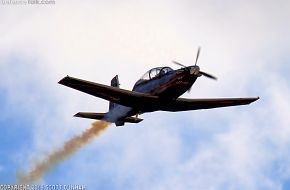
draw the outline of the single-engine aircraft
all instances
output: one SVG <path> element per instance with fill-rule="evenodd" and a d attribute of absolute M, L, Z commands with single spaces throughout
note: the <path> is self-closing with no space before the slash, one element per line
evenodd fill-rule
<path fill-rule="evenodd" d="M 132 91 L 119 88 L 119 80 L 117 74 L 111 81 L 111 86 L 104 85 L 67 76 L 60 80 L 59 83 L 66 86 L 83 92 L 109 101 L 109 111 L 106 113 L 102 113 L 80 112 L 74 115 L 76 117 L 86 118 L 105 121 L 113 123 L 117 126 L 122 126 L 126 123 L 139 123 L 144 119 L 138 118 L 138 115 L 148 112 L 161 111 L 168 111 L 173 112 L 194 110 L 243 105 L 249 104 L 259 99 L 259 97 L 243 98 L 225 98 L 203 99 L 194 99 L 178 98 L 183 94 L 191 89 L 192 86 L 198 77 L 203 76 L 216 80 L 216 77 L 200 70 L 199 66 L 197 66 L 197 61 L 200 53 L 200 49 L 199 47 L 194 66 L 186 66 L 173 60 L 173 62 L 183 68 L 175 70 L 169 67 L 160 67 L 154 68 L 145 73 L 135 84 Z"/>

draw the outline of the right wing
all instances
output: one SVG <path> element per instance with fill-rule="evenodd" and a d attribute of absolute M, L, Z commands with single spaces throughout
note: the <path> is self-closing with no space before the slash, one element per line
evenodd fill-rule
<path fill-rule="evenodd" d="M 103 99 L 122 105 L 129 107 L 137 108 L 142 107 L 140 108 L 146 109 L 146 107 L 158 104 L 159 100 L 158 96 L 153 96 L 148 94 L 131 91 L 122 89 L 115 87 L 105 85 L 88 81 L 67 76 L 58 82 L 58 83 L 66 86 L 83 92 Z"/>
<path fill-rule="evenodd" d="M 165 111 L 170 111 L 174 112 L 179 111 L 187 111 L 191 110 L 208 109 L 216 108 L 221 107 L 237 106 L 242 105 L 246 105 L 251 103 L 259 99 L 259 97 L 255 97 L 257 98 L 227 98 L 207 99 L 191 99 L 179 98 L 175 100 L 169 101 L 166 105 L 162 105 L 160 110 Z"/>

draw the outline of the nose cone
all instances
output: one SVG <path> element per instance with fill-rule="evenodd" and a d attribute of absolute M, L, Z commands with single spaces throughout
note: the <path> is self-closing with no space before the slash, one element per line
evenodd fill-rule
<path fill-rule="evenodd" d="M 191 66 L 190 69 L 190 74 L 199 76 L 200 74 L 199 73 L 200 69 L 199 66 L 198 66 L 194 65 L 196 66 Z"/>
<path fill-rule="evenodd" d="M 199 66 L 195 65 L 194 66 L 190 66 L 191 69 L 198 69 L 199 70 L 200 69 Z"/>

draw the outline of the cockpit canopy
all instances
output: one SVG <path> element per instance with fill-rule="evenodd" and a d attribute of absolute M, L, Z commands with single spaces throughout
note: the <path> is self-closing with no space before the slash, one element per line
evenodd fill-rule
<path fill-rule="evenodd" d="M 173 71 L 173 69 L 169 67 L 157 67 L 155 68 L 154 68 L 145 73 L 136 83 L 135 86 L 141 84 L 139 83 L 143 83 L 145 81 L 150 80 L 154 78 L 156 78 L 165 74 L 171 71 Z"/>
<path fill-rule="evenodd" d="M 161 76 L 165 74 L 170 71 L 173 71 L 173 69 L 169 67 L 157 67 L 155 68 L 154 68 L 145 73 L 140 79 L 141 80 L 149 80 L 159 76 Z"/>

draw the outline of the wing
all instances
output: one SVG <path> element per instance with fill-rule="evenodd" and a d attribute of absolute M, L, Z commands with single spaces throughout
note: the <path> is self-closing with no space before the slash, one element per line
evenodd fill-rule
<path fill-rule="evenodd" d="M 189 99 L 179 98 L 174 101 L 170 101 L 167 105 L 162 106 L 160 110 L 165 111 L 173 111 L 171 112 L 182 111 L 195 110 L 204 109 L 208 109 L 222 107 L 245 105 L 249 104 L 259 99 L 259 97 L 255 97 L 257 98 L 230 98 L 210 99 Z"/>
<path fill-rule="evenodd" d="M 143 93 L 140 93 L 132 91 L 122 89 L 115 87 L 105 85 L 92 82 L 79 79 L 67 76 L 60 80 L 59 83 L 66 86 L 83 92 L 94 96 L 102 98 L 109 101 L 129 107 L 137 108 L 142 107 L 143 109 L 153 104 L 153 105 L 158 103 L 158 97 Z"/>
<path fill-rule="evenodd" d="M 153 96 L 149 94 L 126 90 L 115 87 L 105 85 L 79 79 L 67 76 L 58 82 L 61 84 L 94 96 L 99 97 L 112 102 L 129 107 L 135 108 L 138 110 L 146 112 L 147 111 L 155 111 L 159 110 L 164 111 L 173 111 L 171 112 L 182 111 L 194 110 L 203 109 L 209 109 L 213 108 L 233 106 L 244 105 L 249 104 L 255 101 L 260 98 L 234 98 L 212 99 L 189 99 L 179 98 L 175 100 L 166 100 L 162 99 L 157 96 Z"/>

